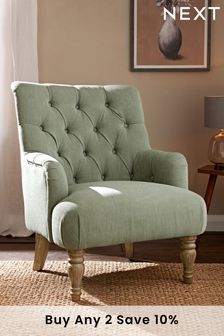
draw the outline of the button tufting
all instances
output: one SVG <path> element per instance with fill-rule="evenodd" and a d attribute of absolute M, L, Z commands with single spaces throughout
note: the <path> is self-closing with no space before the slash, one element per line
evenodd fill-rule
<path fill-rule="evenodd" d="M 87 156 L 87 152 L 85 151 L 83 151 L 83 155 L 86 156 Z"/>
<path fill-rule="evenodd" d="M 105 175 L 102 175 L 102 180 L 105 180 Z"/>
<path fill-rule="evenodd" d="M 151 175 L 150 181 L 153 182 L 154 181 L 154 177 L 152 176 Z"/>
<path fill-rule="evenodd" d="M 94 127 L 94 132 L 98 132 L 98 128 L 96 127 Z"/>
<path fill-rule="evenodd" d="M 76 106 L 77 111 L 78 110 L 80 109 L 80 105 L 78 103 Z"/>
<path fill-rule="evenodd" d="M 133 180 L 134 176 L 133 174 L 130 174 L 130 179 Z"/>
<path fill-rule="evenodd" d="M 114 148 L 112 151 L 113 154 L 117 154 L 117 150 Z"/>
<path fill-rule="evenodd" d="M 128 128 L 128 124 L 126 123 L 124 123 L 124 127 L 127 128 Z"/>
<path fill-rule="evenodd" d="M 58 154 L 59 158 L 61 155 L 61 153 L 59 151 Z"/>
<path fill-rule="evenodd" d="M 50 108 L 51 107 L 53 106 L 53 102 L 51 101 L 49 101 Z"/>
<path fill-rule="evenodd" d="M 43 132 L 44 128 L 43 125 L 40 125 L 40 128 Z"/>
<path fill-rule="evenodd" d="M 110 106 L 108 102 L 106 102 L 105 105 L 107 107 L 109 107 Z"/>
<path fill-rule="evenodd" d="M 67 127 L 65 130 L 66 133 L 69 133 L 69 129 Z"/>

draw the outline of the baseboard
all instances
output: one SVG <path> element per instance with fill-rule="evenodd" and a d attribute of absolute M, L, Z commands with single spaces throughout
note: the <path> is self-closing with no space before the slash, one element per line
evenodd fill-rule
<path fill-rule="evenodd" d="M 216 231 L 223 232 L 224 230 L 224 215 L 208 215 L 208 223 L 206 231 Z"/>

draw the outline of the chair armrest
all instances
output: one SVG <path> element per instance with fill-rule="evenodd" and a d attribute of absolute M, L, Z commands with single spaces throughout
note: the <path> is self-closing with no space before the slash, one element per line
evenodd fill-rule
<path fill-rule="evenodd" d="M 54 207 L 59 201 L 68 196 L 68 184 L 66 175 L 63 166 L 54 158 L 48 155 L 40 153 L 25 153 L 22 162 L 22 175 L 23 189 L 25 213 L 25 219 L 26 225 L 29 229 L 42 235 L 52 242 L 51 218 L 51 214 Z"/>
<path fill-rule="evenodd" d="M 153 182 L 170 185 L 183 188 L 188 188 L 188 167 L 187 162 L 185 158 L 182 154 L 178 153 L 167 152 L 156 150 L 149 150 L 142 152 L 138 153 L 135 160 L 133 172 L 135 180 Z"/>

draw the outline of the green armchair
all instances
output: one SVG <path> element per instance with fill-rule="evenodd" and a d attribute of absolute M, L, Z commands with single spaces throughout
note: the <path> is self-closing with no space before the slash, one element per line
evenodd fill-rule
<path fill-rule="evenodd" d="M 16 102 L 21 154 L 25 220 L 27 228 L 36 233 L 35 259 L 33 269 L 38 271 L 43 268 L 50 242 L 68 250 L 69 275 L 71 282 L 71 296 L 73 301 L 80 300 L 82 279 L 84 268 L 83 261 L 84 249 L 94 247 L 125 243 L 127 255 L 131 259 L 133 248 L 132 242 L 181 237 L 181 258 L 184 270 L 183 279 L 185 283 L 191 283 L 196 252 L 195 247 L 196 236 L 204 232 L 206 225 L 206 208 L 203 199 L 198 195 L 188 190 L 188 172 L 186 160 L 183 155 L 176 153 L 168 153 L 150 149 L 139 92 L 134 88 L 126 86 L 77 86 L 15 82 L 12 86 Z"/>

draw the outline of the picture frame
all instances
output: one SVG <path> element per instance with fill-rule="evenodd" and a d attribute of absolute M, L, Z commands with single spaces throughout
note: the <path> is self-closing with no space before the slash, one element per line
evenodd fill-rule
<path fill-rule="evenodd" d="M 189 16 L 190 20 L 181 21 L 177 10 L 173 26 L 169 23 L 172 29 L 168 30 L 167 20 L 164 20 L 163 6 L 157 6 L 157 4 L 162 2 L 158 0 L 130 0 L 131 3 L 130 8 L 131 21 L 130 38 L 131 45 L 130 52 L 130 70 L 138 72 L 145 71 L 210 71 L 210 50 L 211 28 L 211 15 L 208 9 L 211 5 L 211 0 L 189 0 L 191 5 L 191 10 Z M 167 40 L 167 34 L 170 30 L 174 32 L 174 35 L 179 33 L 179 42 L 177 38 L 175 43 L 171 43 L 172 47 L 166 44 L 164 49 L 161 48 Z M 194 20 L 196 14 L 192 12 L 195 5 L 198 8 L 206 7 L 203 14 L 205 18 L 205 22 L 200 16 L 198 20 Z M 178 45 L 175 51 L 173 45 Z M 178 46 L 180 47 L 177 53 Z M 169 51 L 172 51 L 171 56 Z"/>

